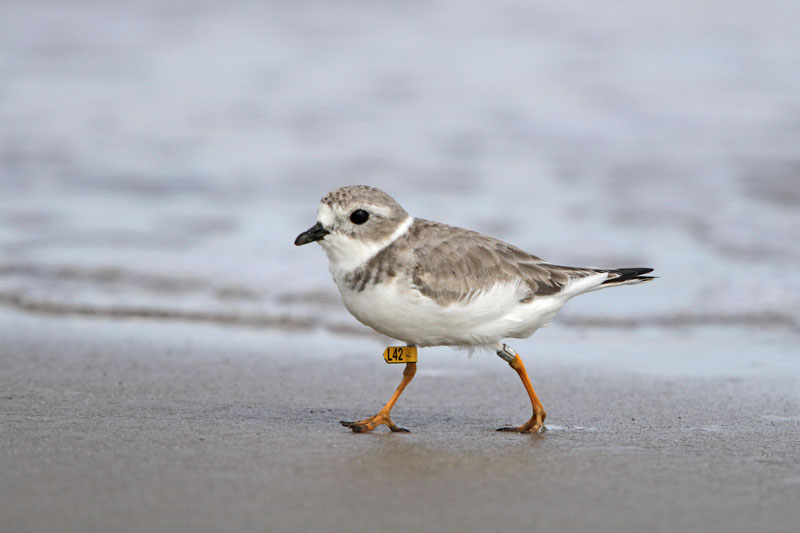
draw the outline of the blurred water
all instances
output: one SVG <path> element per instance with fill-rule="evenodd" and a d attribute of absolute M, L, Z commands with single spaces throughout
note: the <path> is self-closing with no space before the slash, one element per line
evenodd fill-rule
<path fill-rule="evenodd" d="M 332 187 L 355 183 L 372 184 L 392 194 L 413 214 L 493 234 L 556 263 L 601 266 L 654 266 L 661 278 L 653 284 L 582 297 L 562 310 L 561 323 L 673 326 L 697 323 L 800 331 L 800 32 L 800 5 L 784 2 L 624 2 L 613 5 L 519 1 L 481 2 L 68 2 L 3 3 L 0 7 L 0 304 L 56 313 L 170 317 L 293 328 L 317 325 L 339 333 L 364 331 L 341 308 L 321 249 L 293 247 L 294 236 L 314 223 L 317 200 Z"/>

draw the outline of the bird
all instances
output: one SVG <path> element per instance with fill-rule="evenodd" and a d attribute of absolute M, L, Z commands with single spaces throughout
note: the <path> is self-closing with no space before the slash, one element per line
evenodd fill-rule
<path fill-rule="evenodd" d="M 393 197 L 379 189 L 364 185 L 348 185 L 329 191 L 319 202 L 316 224 L 296 237 L 294 244 L 298 246 L 316 242 L 322 246 L 328 258 L 330 272 L 346 308 L 358 321 L 384 335 L 415 347 L 448 346 L 456 348 L 490 348 L 518 374 L 531 401 L 532 417 L 522 425 L 501 427 L 498 431 L 534 434 L 543 429 L 547 414 L 533 387 L 520 355 L 502 340 L 509 338 L 526 338 L 550 322 L 566 301 L 578 295 L 603 288 L 653 281 L 652 267 L 612 268 L 571 267 L 553 264 L 512 245 L 481 233 L 409 215 Z M 416 362 L 407 362 L 399 385 L 388 402 L 374 416 L 354 421 L 340 421 L 355 433 L 369 432 L 384 424 L 393 432 L 409 432 L 392 421 L 389 413 L 416 373 Z"/>

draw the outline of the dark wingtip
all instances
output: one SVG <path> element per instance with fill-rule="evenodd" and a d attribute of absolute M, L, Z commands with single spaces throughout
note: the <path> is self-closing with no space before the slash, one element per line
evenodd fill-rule
<path fill-rule="evenodd" d="M 653 268 L 643 267 L 636 267 L 632 268 L 619 268 L 610 270 L 609 272 L 618 275 L 607 280 L 602 284 L 613 284 L 620 283 L 634 279 L 643 281 L 648 280 L 657 279 L 653 276 L 642 276 L 653 271 Z"/>

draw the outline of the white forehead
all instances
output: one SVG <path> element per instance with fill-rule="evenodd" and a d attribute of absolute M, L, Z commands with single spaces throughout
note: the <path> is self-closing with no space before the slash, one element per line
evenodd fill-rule
<path fill-rule="evenodd" d="M 319 222 L 324 226 L 330 227 L 335 219 L 334 213 L 332 209 L 328 204 L 323 202 L 319 204 L 317 220 Z"/>

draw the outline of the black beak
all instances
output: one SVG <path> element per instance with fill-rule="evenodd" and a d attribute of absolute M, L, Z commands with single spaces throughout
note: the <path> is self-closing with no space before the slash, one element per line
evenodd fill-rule
<path fill-rule="evenodd" d="M 297 236 L 294 242 L 295 245 L 298 246 L 323 239 L 326 235 L 330 233 L 328 230 L 324 229 L 321 223 L 317 222 L 316 224 L 306 231 Z"/>

